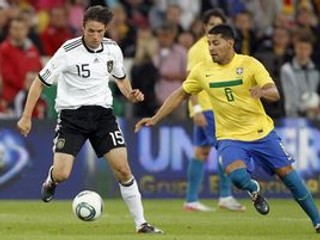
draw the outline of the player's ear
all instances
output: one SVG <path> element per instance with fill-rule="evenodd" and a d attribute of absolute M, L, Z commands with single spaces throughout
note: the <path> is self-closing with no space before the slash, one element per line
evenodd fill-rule
<path fill-rule="evenodd" d="M 235 43 L 234 39 L 229 39 L 228 38 L 227 43 L 232 49 L 234 47 Z"/>

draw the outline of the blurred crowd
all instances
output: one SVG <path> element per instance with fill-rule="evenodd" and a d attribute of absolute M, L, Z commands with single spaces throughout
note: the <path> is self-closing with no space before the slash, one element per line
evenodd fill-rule
<path fill-rule="evenodd" d="M 238 53 L 252 55 L 261 61 L 271 74 L 282 96 L 281 101 L 274 103 L 264 102 L 267 113 L 274 119 L 286 117 L 306 117 L 312 119 L 320 119 L 320 68 L 320 0 L 106 0 L 102 1 L 76 0 L 0 0 L 0 118 L 20 117 L 28 90 L 37 73 L 64 41 L 82 34 L 82 18 L 87 7 L 98 4 L 108 6 L 114 12 L 114 18 L 108 29 L 108 37 L 118 42 L 124 54 L 125 59 L 132 62 L 128 71 L 133 87 L 141 89 L 145 95 L 145 102 L 134 105 L 130 112 L 129 117 L 151 116 L 170 94 L 181 85 L 186 77 L 187 51 L 204 33 L 201 17 L 206 10 L 217 7 L 223 10 L 228 17 L 228 23 L 233 25 L 238 37 L 235 48 Z M 34 117 L 39 119 L 56 117 L 53 110 L 55 86 L 46 90 L 35 108 Z M 128 110 L 119 91 L 114 86 L 114 108 L 118 116 L 128 116 Z M 175 119 L 184 119 L 188 116 L 186 106 L 182 106 L 170 118 Z"/>

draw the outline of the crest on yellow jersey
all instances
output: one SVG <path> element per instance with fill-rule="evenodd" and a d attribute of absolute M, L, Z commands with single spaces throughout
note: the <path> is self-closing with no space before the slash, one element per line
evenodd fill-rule
<path fill-rule="evenodd" d="M 238 67 L 236 70 L 236 74 L 238 75 L 242 75 L 243 73 L 243 68 L 242 67 Z"/>

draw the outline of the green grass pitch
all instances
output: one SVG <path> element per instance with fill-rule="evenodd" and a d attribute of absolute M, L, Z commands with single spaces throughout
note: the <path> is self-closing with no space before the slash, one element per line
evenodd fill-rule
<path fill-rule="evenodd" d="M 315 233 L 308 218 L 295 202 L 290 199 L 285 200 L 269 199 L 271 210 L 268 216 L 263 216 L 257 213 L 249 200 L 240 200 L 248 209 L 242 213 L 231 212 L 221 209 L 209 213 L 187 212 L 182 210 L 183 200 L 144 200 L 145 212 L 147 220 L 165 231 L 164 235 L 143 235 L 135 233 L 133 223 L 125 205 L 120 199 L 105 200 L 105 210 L 103 216 L 94 222 L 82 222 L 73 215 L 71 208 L 71 201 L 56 201 L 46 204 L 40 201 L 0 201 L 0 240 L 7 240 L 83 240 L 87 239 L 94 240 L 106 239 L 119 240 L 151 239 L 176 240 L 195 240 L 200 239 L 209 240 L 263 240 L 267 239 L 278 240 L 296 240 L 320 239 L 320 235 Z M 217 200 L 204 200 L 203 202 L 211 206 L 216 206 Z"/>

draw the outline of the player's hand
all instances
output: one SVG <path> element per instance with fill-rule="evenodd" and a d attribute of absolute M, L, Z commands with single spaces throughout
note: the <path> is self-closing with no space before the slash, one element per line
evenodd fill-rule
<path fill-rule="evenodd" d="M 144 118 L 142 119 L 136 123 L 134 132 L 136 133 L 144 126 L 152 126 L 156 124 L 156 121 L 152 118 Z"/>
<path fill-rule="evenodd" d="M 140 102 L 144 100 L 144 94 L 138 89 L 133 89 L 130 93 L 129 100 L 134 103 Z"/>
<path fill-rule="evenodd" d="M 262 88 L 259 87 L 259 86 L 255 86 L 250 89 L 249 90 L 250 94 L 252 98 L 257 99 L 261 98 L 263 96 L 263 92 Z"/>
<path fill-rule="evenodd" d="M 203 127 L 207 126 L 207 121 L 203 113 L 201 112 L 197 113 L 196 112 L 193 118 L 194 124 L 200 127 Z"/>
<path fill-rule="evenodd" d="M 32 123 L 31 118 L 25 117 L 23 115 L 17 123 L 17 128 L 20 130 L 21 134 L 25 136 L 26 138 L 31 129 L 32 125 Z"/>

